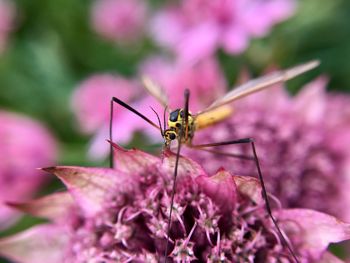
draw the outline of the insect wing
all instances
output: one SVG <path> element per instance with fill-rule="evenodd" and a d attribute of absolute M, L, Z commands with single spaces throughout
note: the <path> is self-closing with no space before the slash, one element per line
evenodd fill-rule
<path fill-rule="evenodd" d="M 159 103 L 161 103 L 162 106 L 167 107 L 168 105 L 168 99 L 165 92 L 161 87 L 160 85 L 159 85 L 149 77 L 147 76 L 142 76 L 142 82 L 145 89 L 155 98 L 156 98 Z"/>
<path fill-rule="evenodd" d="M 279 83 L 284 82 L 295 77 L 316 67 L 320 64 L 318 60 L 314 60 L 307 63 L 296 66 L 289 69 L 277 71 L 262 77 L 252 80 L 251 80 L 244 84 L 235 88 L 224 96 L 217 100 L 212 103 L 209 107 L 202 111 L 197 114 L 198 115 L 213 110 L 231 102 L 244 97 L 248 95 L 259 91 L 269 87 L 272 85 Z"/>

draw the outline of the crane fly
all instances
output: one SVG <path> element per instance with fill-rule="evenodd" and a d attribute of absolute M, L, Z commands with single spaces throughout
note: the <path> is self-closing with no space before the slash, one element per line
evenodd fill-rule
<path fill-rule="evenodd" d="M 164 108 L 164 126 L 162 127 L 159 116 L 156 112 L 158 120 L 158 125 L 138 111 L 116 97 L 112 97 L 111 104 L 110 129 L 110 141 L 112 141 L 112 135 L 113 105 L 116 103 L 134 113 L 154 127 L 159 130 L 164 140 L 164 147 L 169 149 L 173 140 L 178 142 L 175 163 L 174 174 L 171 198 L 171 205 L 168 220 L 168 231 L 167 240 L 164 257 L 166 262 L 167 258 L 168 246 L 171 224 L 178 169 L 179 158 L 182 144 L 188 147 L 202 150 L 213 147 L 238 144 L 250 144 L 253 156 L 246 158 L 255 162 L 258 176 L 261 185 L 263 198 L 265 202 L 265 207 L 268 214 L 277 230 L 283 244 L 289 251 L 296 262 L 300 262 L 299 261 L 292 248 L 283 235 L 276 220 L 273 216 L 269 202 L 253 137 L 220 142 L 212 142 L 204 144 L 194 145 L 192 140 L 197 131 L 221 122 L 233 114 L 233 108 L 229 104 L 244 97 L 269 87 L 275 84 L 282 83 L 314 68 L 319 65 L 319 61 L 315 60 L 284 70 L 280 70 L 247 82 L 235 88 L 222 97 L 213 102 L 213 103 L 203 110 L 194 114 L 189 111 L 189 100 L 190 94 L 189 90 L 185 90 L 184 95 L 184 107 L 172 110 L 168 108 L 169 100 L 162 88 L 150 78 L 145 75 L 142 79 L 145 88 Z M 234 157 L 245 158 L 234 154 L 222 153 L 211 150 L 205 150 Z M 113 158 L 113 152 L 111 148 L 110 157 L 110 166 L 114 167 Z M 169 115 L 167 122 L 168 128 L 166 126 L 165 112 L 168 111 Z"/>

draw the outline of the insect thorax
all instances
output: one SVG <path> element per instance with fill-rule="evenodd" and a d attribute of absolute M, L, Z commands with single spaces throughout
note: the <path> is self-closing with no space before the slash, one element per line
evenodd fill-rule
<path fill-rule="evenodd" d="M 165 138 L 166 144 L 170 144 L 171 141 L 177 139 L 180 135 L 180 130 L 183 124 L 184 122 L 185 124 L 184 117 L 184 110 L 182 109 L 176 109 L 170 113 L 168 121 L 168 127 L 169 127 L 165 132 L 164 136 Z M 194 135 L 194 119 L 191 113 L 189 111 L 188 116 L 188 129 L 183 131 L 184 133 L 182 137 L 182 142 L 185 143 L 190 142 Z"/>

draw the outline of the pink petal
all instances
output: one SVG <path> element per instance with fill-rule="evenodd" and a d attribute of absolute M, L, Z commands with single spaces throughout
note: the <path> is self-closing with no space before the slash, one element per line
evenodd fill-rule
<path fill-rule="evenodd" d="M 326 100 L 325 87 L 328 82 L 327 78 L 323 76 L 316 79 L 304 87 L 297 95 L 294 101 L 294 109 L 299 115 L 303 116 L 305 121 L 311 124 L 317 123 L 323 119 L 325 114 L 326 106 Z"/>
<path fill-rule="evenodd" d="M 92 23 L 95 30 L 105 38 L 114 40 L 117 42 L 121 41 L 126 42 L 134 41 L 139 38 L 145 25 L 147 7 L 146 6 L 146 1 L 140 0 L 99 0 L 94 2 L 92 13 Z"/>
<path fill-rule="evenodd" d="M 56 142 L 50 133 L 41 123 L 23 115 L 18 114 L 2 110 L 0 110 L 0 196 L 0 203 L 5 203 L 10 201 L 15 202 L 19 202 L 30 199 L 48 178 L 43 172 L 36 169 L 38 167 L 52 165 L 57 156 L 57 147 Z M 19 212 L 0 204 L 0 228 L 4 228 L 15 222 L 18 218 Z"/>
<path fill-rule="evenodd" d="M 126 79 L 117 75 L 107 74 L 98 74 L 90 77 L 79 84 L 72 97 L 72 101 L 71 103 L 73 110 L 77 117 L 79 125 L 84 133 L 93 133 L 100 128 L 100 126 L 108 123 L 110 115 L 110 101 L 113 96 L 117 96 L 124 101 L 130 101 L 135 96 L 138 91 L 139 87 L 134 81 Z M 118 111 L 115 111 L 114 116 L 118 118 Z"/>
<path fill-rule="evenodd" d="M 0 230 L 6 229 L 7 228 L 15 224 L 20 218 L 22 214 L 22 213 L 19 212 L 3 203 L 0 203 Z"/>
<path fill-rule="evenodd" d="M 282 21 L 289 17 L 293 15 L 297 6 L 297 5 L 296 1 L 292 0 L 276 0 L 274 1 L 270 1 L 270 2 L 266 4 L 266 8 L 265 9 L 267 13 L 271 18 L 272 22 L 275 23 Z"/>
<path fill-rule="evenodd" d="M 295 2 L 288 0 L 274 0 L 272 1 L 251 1 L 252 3 L 247 2 L 247 4 L 242 6 L 240 17 L 240 21 L 246 30 L 249 35 L 256 36 L 260 37 L 266 35 L 273 25 L 288 18 L 293 14 L 295 7 Z"/>
<path fill-rule="evenodd" d="M 136 183 L 130 176 L 116 170 L 105 168 L 96 168 L 74 167 L 57 166 L 57 167 L 44 168 L 43 170 L 54 174 L 61 179 L 80 206 L 88 216 L 91 216 L 102 210 L 106 201 L 107 201 L 111 194 L 116 194 L 117 191 L 125 191 L 137 188 Z M 119 187 L 123 184 L 123 188 Z"/>
<path fill-rule="evenodd" d="M 294 241 L 293 243 L 299 245 L 304 254 L 311 257 L 316 260 L 320 258 L 322 254 L 327 248 L 329 244 L 339 242 L 350 239 L 350 224 L 343 222 L 332 216 L 312 210 L 306 209 L 284 209 L 276 212 L 276 218 L 279 220 L 280 224 Z"/>
<path fill-rule="evenodd" d="M 218 42 L 219 34 L 218 28 L 214 24 L 210 23 L 203 23 L 198 26 L 192 28 L 185 33 L 179 41 L 176 48 L 177 53 L 180 64 L 193 64 L 203 58 L 211 56 L 215 51 Z"/>
<path fill-rule="evenodd" d="M 237 187 L 238 192 L 248 197 L 257 204 L 262 204 L 265 202 L 262 196 L 262 189 L 259 180 L 253 177 L 247 176 L 235 176 L 237 175 L 233 176 L 234 181 Z"/>
<path fill-rule="evenodd" d="M 150 125 L 143 120 L 126 109 L 121 109 L 124 111 L 119 114 L 118 118 L 113 121 L 113 140 L 121 144 L 126 144 L 130 142 L 133 137 L 134 132 L 144 130 L 148 128 L 153 129 Z M 107 124 L 103 125 L 95 135 L 90 144 L 88 155 L 91 160 L 100 160 L 104 158 L 109 155 L 110 145 L 106 141 L 109 137 L 109 127 Z M 160 133 L 157 133 L 158 137 L 159 137 Z"/>
<path fill-rule="evenodd" d="M 194 179 L 199 176 L 207 176 L 205 171 L 203 169 L 198 163 L 191 160 L 191 159 L 180 156 L 178 170 L 178 176 L 179 178 L 184 177 L 190 177 Z M 163 153 L 164 157 L 162 164 L 162 169 L 165 171 L 164 174 L 171 177 L 167 178 L 170 180 L 171 179 L 175 168 L 176 154 L 170 151 L 167 150 Z"/>
<path fill-rule="evenodd" d="M 152 37 L 161 45 L 170 48 L 174 48 L 179 41 L 185 29 L 183 18 L 182 14 L 176 9 L 169 8 L 166 10 L 161 11 L 156 14 L 151 22 L 150 28 Z M 171 28 L 171 30 L 168 29 Z"/>
<path fill-rule="evenodd" d="M 114 154 L 115 166 L 118 170 L 126 173 L 137 174 L 141 171 L 143 171 L 146 169 L 151 169 L 160 164 L 160 159 L 152 155 L 136 149 L 127 150 L 121 147 L 114 143 L 112 143 Z"/>
<path fill-rule="evenodd" d="M 63 257 L 67 240 L 66 238 L 66 234 L 63 229 L 56 226 L 47 224 L 33 227 L 28 230 L 12 236 L 0 239 L 0 254 L 14 261 L 22 263 L 37 263 L 42 262 L 59 263 L 63 263 Z"/>
<path fill-rule="evenodd" d="M 118 142 L 118 144 L 128 144 L 136 131 L 142 131 L 148 136 L 150 140 L 158 142 L 161 141 L 160 131 L 151 126 L 151 125 L 130 111 L 115 104 L 115 112 L 117 115 L 113 121 L 113 141 Z M 104 158 L 109 154 L 110 146 L 106 141 L 109 137 L 109 122 L 107 122 L 103 125 L 99 125 L 101 126 L 90 143 L 88 156 L 93 160 L 100 160 Z M 131 105 L 133 107 L 150 119 L 154 121 L 155 116 L 153 112 L 150 107 L 151 105 L 158 113 L 163 112 L 163 108 L 158 109 L 156 100 L 148 100 L 152 97 L 147 97 L 147 98 L 139 100 Z"/>
<path fill-rule="evenodd" d="M 232 175 L 228 172 L 221 168 L 216 174 L 210 177 L 204 176 L 197 176 L 196 181 L 204 193 L 213 199 L 216 204 L 224 211 L 229 212 L 233 210 L 236 203 L 237 196 L 236 195 L 236 186 Z"/>
<path fill-rule="evenodd" d="M 26 213 L 32 214 L 32 215 L 49 219 L 53 221 L 61 220 L 65 218 L 73 207 L 75 203 L 70 193 L 66 192 L 59 192 L 61 193 L 56 193 L 37 199 L 24 203 L 8 203 L 9 206 L 19 210 Z"/>
<path fill-rule="evenodd" d="M 331 253 L 327 251 L 324 253 L 323 253 L 322 257 L 319 262 L 320 263 L 345 263 L 345 262 L 337 257 Z"/>
<path fill-rule="evenodd" d="M 241 53 L 247 48 L 249 41 L 248 35 L 247 34 L 243 28 L 237 25 L 232 25 L 227 31 L 223 32 L 222 38 L 221 43 L 222 41 L 222 45 L 226 52 L 230 53 L 231 54 L 237 54 Z"/>

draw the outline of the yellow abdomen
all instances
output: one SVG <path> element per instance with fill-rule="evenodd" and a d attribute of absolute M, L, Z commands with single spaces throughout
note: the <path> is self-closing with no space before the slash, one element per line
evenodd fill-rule
<path fill-rule="evenodd" d="M 227 105 L 225 105 L 215 109 L 214 109 L 210 111 L 202 113 L 196 116 L 194 121 L 195 125 L 195 130 L 197 130 L 205 128 L 213 125 L 224 120 L 232 115 L 233 111 L 232 107 Z"/>

